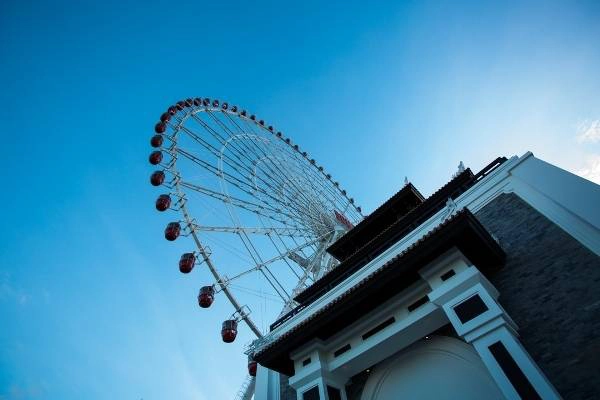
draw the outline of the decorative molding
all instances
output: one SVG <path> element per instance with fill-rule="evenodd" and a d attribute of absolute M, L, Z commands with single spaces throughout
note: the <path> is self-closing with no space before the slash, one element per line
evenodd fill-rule
<path fill-rule="evenodd" d="M 457 204 L 451 199 L 453 198 L 448 198 L 446 204 L 446 205 L 441 215 L 441 222 L 445 221 L 455 214 L 457 211 Z"/>

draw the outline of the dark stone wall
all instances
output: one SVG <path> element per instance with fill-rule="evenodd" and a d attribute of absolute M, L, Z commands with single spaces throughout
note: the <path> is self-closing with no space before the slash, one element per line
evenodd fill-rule
<path fill-rule="evenodd" d="M 506 265 L 489 279 L 500 292 L 499 301 L 519 327 L 520 340 L 530 354 L 565 399 L 585 399 L 600 398 L 600 258 L 560 228 L 538 212 L 515 194 L 502 194 L 476 214 L 481 223 L 498 239 L 507 256 Z"/>

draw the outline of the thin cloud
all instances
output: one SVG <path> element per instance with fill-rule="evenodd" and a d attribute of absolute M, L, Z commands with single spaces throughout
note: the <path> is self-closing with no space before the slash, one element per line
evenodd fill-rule
<path fill-rule="evenodd" d="M 600 184 L 600 155 L 595 154 L 587 157 L 584 167 L 577 171 L 577 174 L 595 183 Z"/>
<path fill-rule="evenodd" d="M 577 138 L 578 142 L 583 143 L 595 143 L 600 141 L 600 119 L 596 119 L 598 120 L 587 121 L 581 124 L 579 128 Z"/>

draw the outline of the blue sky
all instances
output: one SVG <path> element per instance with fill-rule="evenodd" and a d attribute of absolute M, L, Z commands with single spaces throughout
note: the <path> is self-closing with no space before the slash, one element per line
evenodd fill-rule
<path fill-rule="evenodd" d="M 550 2 L 381 2 L 367 6 L 365 2 L 303 2 L 299 4 L 222 2 L 1 2 L 0 7 L 0 108 L 4 163 L 3 207 L 0 256 L 0 399 L 186 399 L 231 398 L 246 374 L 241 348 L 251 337 L 245 328 L 234 345 L 224 345 L 219 338 L 220 321 L 230 312 L 222 301 L 203 315 L 194 302 L 199 282 L 180 276 L 175 265 L 182 250 L 161 238 L 166 219 L 152 208 L 157 192 L 148 183 L 148 141 L 158 115 L 175 100 L 191 96 L 219 97 L 240 104 L 279 127 L 322 163 L 368 213 L 400 188 L 406 175 L 427 196 L 448 180 L 460 160 L 477 170 L 499 155 L 519 155 L 530 149 L 538 157 L 600 182 L 600 2 Z"/>

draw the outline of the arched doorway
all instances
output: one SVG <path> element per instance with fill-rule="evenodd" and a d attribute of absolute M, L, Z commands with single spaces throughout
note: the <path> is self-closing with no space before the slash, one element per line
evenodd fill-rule
<path fill-rule="evenodd" d="M 433 336 L 428 339 L 421 341 L 394 355 L 374 368 L 364 388 L 361 400 L 388 400 L 399 399 L 422 400 L 434 399 L 439 400 L 456 400 L 504 399 L 504 397 L 488 372 L 485 366 L 472 346 L 457 339 L 440 336 Z"/>

